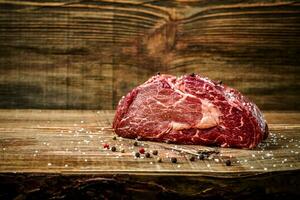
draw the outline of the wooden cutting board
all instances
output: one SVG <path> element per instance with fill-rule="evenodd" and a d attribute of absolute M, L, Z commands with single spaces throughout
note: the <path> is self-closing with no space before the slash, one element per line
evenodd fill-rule
<path fill-rule="evenodd" d="M 112 177 L 119 175 L 124 182 L 124 177 L 134 177 L 134 181 L 151 180 L 155 184 L 145 188 L 157 187 L 156 181 L 166 179 L 177 176 L 182 178 L 188 183 L 198 177 L 212 177 L 217 180 L 219 188 L 227 178 L 231 180 L 250 177 L 254 179 L 248 179 L 248 187 L 250 180 L 258 187 L 259 183 L 253 180 L 260 180 L 260 184 L 276 180 L 274 176 L 280 180 L 290 176 L 299 179 L 300 163 L 300 113 L 290 112 L 264 112 L 269 125 L 271 134 L 267 140 L 254 150 L 247 150 L 224 148 L 214 148 L 192 145 L 176 145 L 142 141 L 138 141 L 138 146 L 134 146 L 134 140 L 117 137 L 111 128 L 114 111 L 85 111 L 63 110 L 0 110 L 0 184 L 6 185 L 8 179 L 11 184 L 24 184 L 25 180 L 34 180 L 39 177 L 37 185 L 44 185 L 47 178 L 52 177 L 72 176 L 74 180 L 81 180 L 81 184 L 93 177 Z M 213 154 L 207 159 L 203 160 L 189 161 L 190 156 L 199 150 L 216 150 L 220 154 Z M 134 153 L 138 151 L 142 147 L 147 153 L 157 149 L 159 154 L 146 159 L 143 153 L 140 158 L 135 158 Z M 183 191 L 193 193 L 202 191 L 207 194 L 211 192 L 216 194 L 214 190 L 215 186 L 208 186 L 201 189 L 192 185 L 190 190 Z M 176 183 L 162 183 L 157 191 L 163 190 Z M 116 153 L 102 147 L 104 143 L 116 147 Z M 299 180 L 286 190 L 291 190 L 299 194 L 295 188 L 299 187 Z M 178 162 L 170 163 L 170 157 L 176 157 Z M 274 185 L 278 188 L 282 183 L 275 181 Z M 226 166 L 226 160 L 231 160 L 231 166 Z M 11 179 L 21 174 L 23 178 Z M 162 159 L 161 163 L 157 162 L 158 156 Z M 295 181 L 292 177 L 288 181 Z M 176 182 L 177 185 L 184 184 Z M 1 195 L 5 197 L 5 192 Z M 122 154 L 121 149 L 125 150 Z M 72 184 L 61 181 L 66 184 Z M 271 181 L 268 177 L 272 177 Z"/>

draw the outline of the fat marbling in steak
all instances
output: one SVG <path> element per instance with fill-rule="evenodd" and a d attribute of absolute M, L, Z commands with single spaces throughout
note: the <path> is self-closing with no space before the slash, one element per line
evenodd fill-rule
<path fill-rule="evenodd" d="M 143 84 L 135 88 L 119 101 L 113 123 L 113 127 L 116 133 L 120 136 L 128 138 L 135 138 L 139 137 L 143 140 L 147 140 L 180 144 L 194 144 L 214 146 L 242 148 L 254 148 L 264 139 L 268 137 L 268 127 L 261 112 L 255 104 L 251 102 L 238 91 L 223 84 L 208 79 L 195 74 L 182 76 L 178 78 L 171 75 L 157 75 L 152 77 Z"/>

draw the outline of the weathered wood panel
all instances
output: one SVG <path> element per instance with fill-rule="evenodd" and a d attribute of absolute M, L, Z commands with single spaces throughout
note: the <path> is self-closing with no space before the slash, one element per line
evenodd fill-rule
<path fill-rule="evenodd" d="M 242 174 L 252 174 L 281 171 L 300 170 L 300 158 L 299 154 L 300 146 L 300 114 L 284 112 L 265 112 L 269 125 L 271 134 L 269 138 L 254 150 L 247 150 L 224 148 L 213 148 L 196 145 L 178 145 L 143 141 L 139 141 L 137 146 L 133 146 L 134 140 L 122 138 L 112 138 L 116 135 L 111 128 L 112 119 L 115 111 L 99 111 L 53 110 L 12 110 L 0 110 L 0 173 L 8 172 L 73 173 L 147 173 L 166 173 L 175 174 L 179 173 L 189 175 L 200 173 L 207 173 L 214 176 L 227 177 L 238 176 Z M 210 159 L 190 161 L 190 156 L 200 150 L 216 150 L 220 154 L 212 154 Z M 149 159 L 142 155 L 139 159 L 134 159 L 134 153 L 138 152 L 141 147 L 147 152 L 158 150 L 158 156 L 152 155 Z M 104 143 L 117 147 L 115 152 L 103 148 Z M 228 158 L 233 162 L 230 168 L 224 164 Z M 170 157 L 176 157 L 178 161 L 176 164 L 170 162 Z M 156 161 L 157 157 L 162 157 L 162 164 Z M 120 149 L 126 150 L 123 154 Z"/>
<path fill-rule="evenodd" d="M 97 200 L 114 199 L 154 199 L 178 200 L 185 199 L 234 199 L 238 200 L 267 199 L 277 200 L 286 199 L 298 199 L 300 194 L 299 188 L 300 184 L 300 175 L 299 171 L 295 172 L 289 171 L 285 172 L 269 173 L 223 179 L 205 175 L 206 174 L 199 174 L 195 176 L 175 175 L 171 175 L 157 176 L 141 174 L 136 175 L 112 174 L 51 174 L 47 173 L 37 174 L 27 173 L 23 174 L 19 173 L 15 174 L 10 173 L 0 174 L 0 197 L 5 200 L 22 199 L 28 200 L 37 199 L 93 199 Z"/>
<path fill-rule="evenodd" d="M 299 195 L 300 177 L 300 133 L 300 113 L 282 112 L 266 112 L 266 117 L 269 123 L 271 135 L 262 145 L 253 150 L 243 150 L 224 148 L 215 148 L 221 153 L 215 154 L 204 160 L 189 161 L 190 153 L 202 149 L 210 150 L 213 148 L 193 145 L 177 145 L 140 141 L 138 146 L 133 145 L 134 140 L 113 138 L 114 134 L 110 128 L 114 111 L 37 110 L 14 110 L 0 110 L 0 199 L 7 199 L 139 199 L 147 197 L 147 199 L 248 199 L 296 199 Z M 143 147 L 148 152 L 157 148 L 158 154 L 147 158 L 143 155 L 139 158 L 134 158 L 133 153 Z M 117 148 L 116 152 L 103 149 L 103 143 L 107 143 Z M 178 163 L 171 163 L 169 157 L 177 157 Z M 232 166 L 226 166 L 224 162 L 229 158 L 232 162 Z M 162 159 L 161 164 L 155 160 L 159 155 Z M 175 149 L 184 149 L 184 153 L 178 153 Z M 123 148 L 125 152 L 119 152 Z"/>
<path fill-rule="evenodd" d="M 300 4 L 296 1 L 271 1 L 267 0 L 251 1 L 183 1 L 149 1 L 137 0 L 127 1 L 123 0 L 109 1 L 19 1 L 1 0 L 0 8 L 0 108 L 50 108 L 113 109 L 122 95 L 158 71 L 175 74 L 196 72 L 214 79 L 220 79 L 229 85 L 239 89 L 253 100 L 263 109 L 300 109 L 300 83 L 299 78 L 300 66 Z"/>

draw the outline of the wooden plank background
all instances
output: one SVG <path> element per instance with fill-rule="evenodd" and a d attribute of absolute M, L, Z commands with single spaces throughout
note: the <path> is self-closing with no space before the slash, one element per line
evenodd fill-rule
<path fill-rule="evenodd" d="M 265 110 L 300 110 L 300 83 L 299 79 L 300 69 L 300 3 L 296 1 L 250 0 L 245 1 L 231 0 L 222 1 L 202 0 L 164 0 L 159 1 L 139 0 L 108 0 L 104 1 L 92 0 L 58 0 L 54 1 L 40 0 L 0 0 L 0 108 L 47 108 L 76 109 L 114 109 L 120 97 L 158 71 L 179 75 L 194 72 L 219 80 L 240 90 Z"/>

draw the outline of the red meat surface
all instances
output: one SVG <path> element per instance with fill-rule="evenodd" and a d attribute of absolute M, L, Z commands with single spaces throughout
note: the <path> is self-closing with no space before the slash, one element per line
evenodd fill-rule
<path fill-rule="evenodd" d="M 180 144 L 195 144 L 211 146 L 231 147 L 238 148 L 254 148 L 264 139 L 268 137 L 268 128 L 261 112 L 255 104 L 251 102 L 238 91 L 225 85 L 194 74 L 178 77 L 170 75 L 157 75 L 152 77 L 143 84 L 135 88 L 119 101 L 113 123 L 113 127 L 116 133 L 120 136 L 128 138 L 139 138 L 143 140 L 147 140 Z"/>

